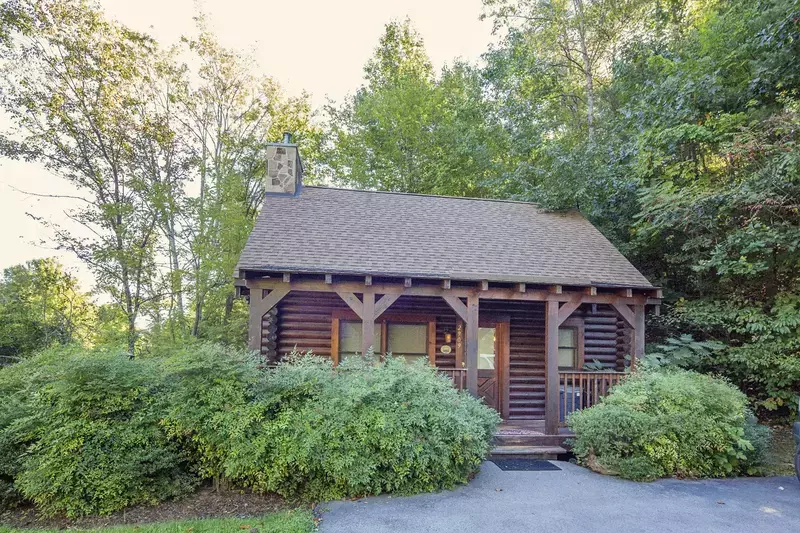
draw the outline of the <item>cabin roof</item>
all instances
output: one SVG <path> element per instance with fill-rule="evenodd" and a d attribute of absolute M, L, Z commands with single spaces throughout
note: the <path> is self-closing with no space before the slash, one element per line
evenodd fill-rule
<path fill-rule="evenodd" d="M 305 186 L 297 197 L 267 196 L 237 266 L 241 276 L 247 271 L 260 272 L 322 273 L 546 284 L 610 286 L 625 288 L 653 288 L 650 283 L 593 225 L 577 212 L 548 212 L 526 202 L 393 193 Z"/>

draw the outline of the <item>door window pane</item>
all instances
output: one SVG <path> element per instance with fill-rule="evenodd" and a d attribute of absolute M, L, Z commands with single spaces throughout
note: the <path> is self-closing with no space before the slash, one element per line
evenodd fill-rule
<path fill-rule="evenodd" d="M 479 328 L 478 333 L 478 369 L 495 369 L 495 328 Z"/>
<path fill-rule="evenodd" d="M 393 323 L 389 322 L 387 325 L 387 351 L 396 356 L 402 356 L 408 361 L 416 360 L 427 357 L 427 336 L 428 324 L 413 324 Z"/>
<path fill-rule="evenodd" d="M 339 332 L 339 354 L 340 360 L 357 354 L 361 356 L 362 324 L 360 321 L 340 321 Z M 380 324 L 375 324 L 374 333 L 374 344 L 373 346 L 375 353 L 379 353 L 381 344 L 381 329 Z"/>

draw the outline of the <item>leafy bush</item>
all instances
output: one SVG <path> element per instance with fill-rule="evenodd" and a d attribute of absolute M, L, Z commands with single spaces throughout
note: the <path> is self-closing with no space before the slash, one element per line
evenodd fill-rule
<path fill-rule="evenodd" d="M 160 424 L 163 410 L 160 372 L 155 362 L 140 360 L 132 361 L 120 355 L 88 353 L 73 349 L 44 353 L 15 367 L 10 372 L 2 371 L 2 412 L 0 425 L 4 474 L 12 476 L 17 490 L 47 513 L 63 511 L 70 516 L 110 512 L 133 504 L 158 501 L 188 492 L 194 486 L 178 447 L 168 439 Z"/>
<path fill-rule="evenodd" d="M 598 471 L 636 480 L 650 480 L 664 476 L 697 477 L 715 477 L 756 472 L 769 439 L 768 430 L 757 425 L 747 408 L 747 400 L 744 394 L 723 380 L 706 375 L 680 370 L 651 371 L 633 375 L 614 389 L 600 404 L 573 414 L 568 421 L 576 436 L 572 448 L 581 462 Z"/>
<path fill-rule="evenodd" d="M 425 364 L 407 365 L 401 358 L 383 363 L 350 360 L 334 369 L 328 359 L 297 355 L 275 369 L 262 370 L 253 354 L 212 345 L 187 346 L 166 357 L 131 360 L 118 354 L 86 352 L 77 348 L 53 349 L 0 372 L 0 497 L 8 504 L 21 497 L 34 501 L 45 513 L 66 512 L 69 516 L 108 513 L 137 503 L 154 502 L 184 494 L 201 478 L 224 479 L 260 490 L 307 499 L 323 499 L 387 492 L 411 493 L 448 487 L 467 480 L 487 454 L 498 416 L 466 393 L 453 390 L 451 383 Z"/>
<path fill-rule="evenodd" d="M 298 356 L 270 371 L 265 379 L 261 403 L 270 414 L 256 438 L 243 439 L 240 448 L 226 462 L 226 473 L 233 478 L 250 484 L 258 490 L 273 491 L 286 496 L 314 499 L 330 499 L 393 492 L 407 494 L 444 488 L 466 482 L 488 452 L 498 418 L 497 414 L 466 393 L 454 390 L 449 381 L 422 362 L 409 365 L 400 359 L 387 358 L 385 363 L 349 359 L 334 370 L 329 361 L 307 356 Z"/>
<path fill-rule="evenodd" d="M 217 482 L 224 474 L 224 464 L 238 455 L 241 444 L 258 438 L 266 413 L 262 403 L 257 400 L 258 386 L 263 380 L 263 373 L 258 367 L 258 359 L 252 353 L 231 349 L 224 349 L 215 345 L 205 344 L 186 349 L 164 361 L 165 380 L 168 385 L 168 406 L 163 423 L 169 435 L 182 445 L 183 449 L 191 454 L 192 461 L 203 478 L 213 477 Z"/>

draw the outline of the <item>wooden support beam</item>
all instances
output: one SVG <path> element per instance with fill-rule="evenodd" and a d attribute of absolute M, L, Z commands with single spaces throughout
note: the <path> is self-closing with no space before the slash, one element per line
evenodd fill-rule
<path fill-rule="evenodd" d="M 661 306 L 662 305 L 658 304 L 654 306 L 654 312 L 655 316 L 660 316 L 661 314 Z"/>
<path fill-rule="evenodd" d="M 262 328 L 262 323 L 264 315 L 272 309 L 284 297 L 290 292 L 288 288 L 278 288 L 272 290 L 268 295 L 264 296 L 263 289 L 259 289 L 251 290 L 248 329 L 248 346 L 250 350 L 261 352 Z"/>
<path fill-rule="evenodd" d="M 525 293 L 526 291 L 526 284 L 524 283 L 519 283 L 517 286 L 517 291 L 520 293 Z"/>
<path fill-rule="evenodd" d="M 375 317 L 376 319 L 382 315 L 400 296 L 399 294 L 387 294 L 382 296 L 380 300 L 376 302 L 375 309 Z"/>
<path fill-rule="evenodd" d="M 337 293 L 353 311 L 360 319 L 363 319 L 363 304 L 354 293 L 342 291 L 337 291 Z M 374 301 L 374 293 L 373 295 L 373 303 Z"/>
<path fill-rule="evenodd" d="M 337 366 L 339 363 L 339 354 L 340 320 L 337 316 L 332 316 L 331 333 L 331 358 L 334 366 Z"/>
<path fill-rule="evenodd" d="M 445 301 L 456 313 L 461 319 L 466 322 L 468 318 L 468 310 L 467 306 L 461 300 L 461 299 L 455 296 L 444 296 L 442 297 Z"/>
<path fill-rule="evenodd" d="M 558 435 L 560 404 L 559 400 L 560 382 L 558 365 L 559 303 L 555 301 L 548 301 L 546 305 L 545 327 L 545 383 L 546 387 L 545 410 L 545 434 L 550 435 Z"/>
<path fill-rule="evenodd" d="M 332 274 L 326 274 L 325 277 L 325 283 L 329 285 L 333 283 L 333 281 Z"/>
<path fill-rule="evenodd" d="M 404 282 L 403 284 L 404 288 L 410 288 L 412 285 L 412 278 L 408 277 L 406 278 L 404 278 Z"/>
<path fill-rule="evenodd" d="M 464 331 L 465 327 L 463 319 L 457 319 L 456 324 L 455 353 L 455 368 L 460 369 L 464 368 Z"/>
<path fill-rule="evenodd" d="M 621 289 L 619 292 L 620 295 L 627 298 L 632 298 L 633 296 L 633 290 L 629 288 L 625 289 Z"/>
<path fill-rule="evenodd" d="M 365 356 L 371 347 L 375 350 L 374 341 L 375 337 L 374 333 L 375 325 L 375 295 L 372 293 L 364 293 L 363 298 L 362 331 L 362 356 Z"/>
<path fill-rule="evenodd" d="M 634 314 L 628 305 L 615 303 L 613 306 L 617 311 L 620 315 L 630 327 L 635 328 L 635 319 Z"/>
<path fill-rule="evenodd" d="M 365 286 L 371 286 L 372 284 L 372 277 L 371 275 L 367 275 L 366 277 L 365 275 Z"/>
<path fill-rule="evenodd" d="M 633 312 L 634 316 L 634 346 L 632 362 L 639 360 L 644 356 L 645 350 L 645 310 L 643 305 L 636 305 Z"/>
<path fill-rule="evenodd" d="M 451 289 L 451 280 L 449 279 L 444 279 L 446 280 L 442 280 L 441 285 L 442 289 L 448 290 Z"/>
<path fill-rule="evenodd" d="M 399 294 L 413 296 L 439 296 L 450 295 L 465 298 L 476 293 L 475 287 L 453 287 L 449 289 L 426 285 L 422 286 L 405 287 L 400 283 L 375 283 L 371 286 L 366 286 L 362 283 L 340 281 L 329 285 L 320 280 L 291 281 L 289 288 L 296 291 L 325 292 L 342 292 L 388 294 Z M 560 294 L 555 294 L 543 289 L 527 289 L 525 293 L 520 293 L 514 290 L 506 288 L 490 288 L 486 291 L 480 291 L 480 298 L 485 299 L 528 301 L 557 301 L 564 302 L 568 301 L 576 294 L 583 294 L 583 303 L 609 304 L 620 303 L 630 305 L 644 304 L 648 298 L 641 294 L 635 295 L 631 298 L 627 298 L 614 294 L 600 294 L 593 296 L 581 291 L 564 291 Z M 248 287 L 270 289 L 286 286 L 278 279 L 261 279 L 257 280 L 248 280 Z"/>
<path fill-rule="evenodd" d="M 427 352 L 430 366 L 436 367 L 436 324 L 435 320 L 428 322 L 427 335 Z"/>
<path fill-rule="evenodd" d="M 560 307 L 558 313 L 558 324 L 559 326 L 571 316 L 573 312 L 579 308 L 582 303 L 582 298 L 578 295 L 573 297 L 573 299 L 567 302 Z"/>
<path fill-rule="evenodd" d="M 488 280 L 482 280 L 480 283 L 480 290 L 483 291 L 487 291 L 489 288 L 489 284 Z"/>
<path fill-rule="evenodd" d="M 291 277 L 290 273 L 283 273 L 283 274 L 282 278 L 284 283 L 290 283 L 291 281 Z"/>
<path fill-rule="evenodd" d="M 467 370 L 467 388 L 473 396 L 478 396 L 478 340 L 479 318 L 479 298 L 475 295 L 468 296 L 467 305 L 466 334 L 465 355 Z"/>

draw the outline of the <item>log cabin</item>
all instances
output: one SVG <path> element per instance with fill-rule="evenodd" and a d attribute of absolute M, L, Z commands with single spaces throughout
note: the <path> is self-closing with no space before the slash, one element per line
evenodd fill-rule
<path fill-rule="evenodd" d="M 564 421 L 569 412 L 592 405 L 627 373 L 644 351 L 646 309 L 658 309 L 661 293 L 579 212 L 550 212 L 526 202 L 302 186 L 302 164 L 296 147 L 288 136 L 269 150 L 265 201 L 236 269 L 238 294 L 249 299 L 249 347 L 273 363 L 295 350 L 332 358 L 333 364 L 368 352 L 404 357 L 407 361 L 426 359 L 457 386 L 482 399 L 503 417 L 497 440 L 509 454 L 522 455 L 531 449 L 558 452 L 567 433 Z"/>

